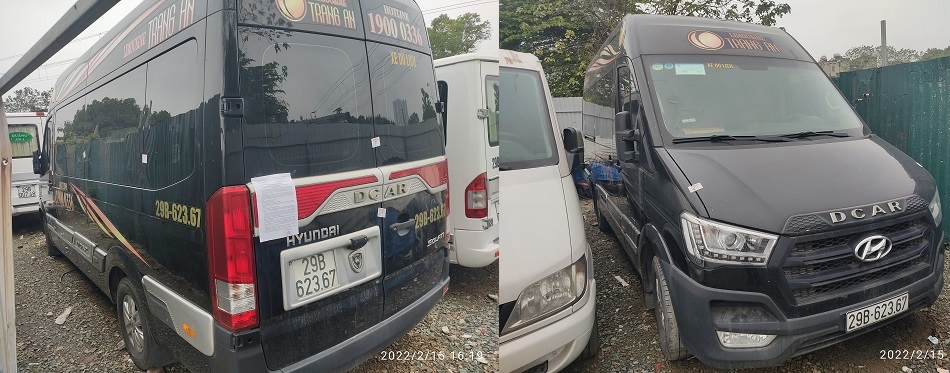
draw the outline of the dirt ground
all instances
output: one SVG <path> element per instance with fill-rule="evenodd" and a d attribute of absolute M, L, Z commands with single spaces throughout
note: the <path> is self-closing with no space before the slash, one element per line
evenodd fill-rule
<path fill-rule="evenodd" d="M 657 343 L 657 330 L 652 311 L 645 308 L 639 277 L 614 236 L 602 233 L 590 223 L 596 221 L 591 200 L 581 200 L 585 217 L 587 237 L 592 248 L 598 287 L 597 306 L 601 339 L 600 353 L 594 358 L 586 361 L 575 361 L 565 372 L 705 372 L 714 370 L 693 357 L 685 361 L 668 362 L 664 359 Z M 780 367 L 754 370 L 760 372 L 932 372 L 947 373 L 950 368 L 950 293 L 945 289 L 936 304 L 929 309 L 919 311 L 881 328 L 850 340 L 792 359 Z M 901 359 L 887 356 L 889 351 L 916 350 L 942 352 L 945 359 Z M 927 340 L 931 335 L 939 339 L 936 346 Z M 630 285 L 624 287 L 614 276 L 619 276 Z M 950 266 L 944 269 L 945 276 L 950 276 Z"/>
<path fill-rule="evenodd" d="M 21 372 L 139 372 L 131 361 L 119 334 L 115 307 L 105 294 L 100 291 L 65 257 L 48 257 L 38 215 L 17 216 L 13 221 L 16 303 L 17 348 L 18 367 Z M 498 262 L 490 266 L 474 269 L 452 266 L 450 289 L 443 299 L 415 328 L 384 351 L 425 351 L 442 352 L 448 358 L 441 360 L 382 360 L 381 353 L 356 368 L 353 372 L 493 372 L 498 370 L 497 339 L 497 301 L 488 295 L 497 296 Z M 189 371 L 178 363 L 164 368 L 169 373 Z M 71 311 L 61 326 L 54 322 L 68 307 Z"/>

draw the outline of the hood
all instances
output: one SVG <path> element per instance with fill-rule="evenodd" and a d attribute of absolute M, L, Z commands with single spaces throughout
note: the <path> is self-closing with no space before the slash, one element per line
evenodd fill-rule
<path fill-rule="evenodd" d="M 502 304 L 516 300 L 525 287 L 546 276 L 571 264 L 572 258 L 571 228 L 565 202 L 565 197 L 562 180 L 557 165 L 537 168 L 501 172 L 500 183 L 499 219 L 500 223 L 499 241 L 502 246 L 499 261 L 499 297 Z M 579 234 L 583 235 L 582 226 Z"/>
<path fill-rule="evenodd" d="M 702 188 L 696 192 L 705 207 L 709 218 L 733 224 L 774 233 L 782 233 L 789 218 L 794 215 L 850 208 L 903 198 L 916 194 L 925 199 L 933 195 L 936 186 L 931 175 L 911 158 L 877 136 L 859 139 L 803 140 L 759 146 L 719 145 L 715 147 L 666 149 L 691 184 L 702 183 Z"/>

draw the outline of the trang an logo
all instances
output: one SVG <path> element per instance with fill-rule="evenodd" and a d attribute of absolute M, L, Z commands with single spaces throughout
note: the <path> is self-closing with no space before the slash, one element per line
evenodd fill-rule
<path fill-rule="evenodd" d="M 777 53 L 781 52 L 780 48 L 769 39 L 761 35 L 735 32 L 717 32 L 705 30 L 693 30 L 688 35 L 688 41 L 695 47 L 700 49 L 712 51 L 722 49 L 739 49 Z"/>
<path fill-rule="evenodd" d="M 284 18 L 293 22 L 297 22 L 302 21 L 308 23 L 353 29 L 356 30 L 356 21 L 355 12 L 348 9 L 348 0 L 275 0 L 277 7 Z"/>

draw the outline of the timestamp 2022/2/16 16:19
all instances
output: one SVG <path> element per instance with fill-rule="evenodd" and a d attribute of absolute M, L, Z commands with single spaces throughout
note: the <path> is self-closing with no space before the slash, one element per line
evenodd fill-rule
<path fill-rule="evenodd" d="M 466 361 L 482 359 L 484 355 L 482 351 L 412 351 L 400 350 L 396 351 L 390 350 L 384 350 L 379 353 L 379 359 L 385 361 L 405 361 L 409 360 L 428 361 Z"/>

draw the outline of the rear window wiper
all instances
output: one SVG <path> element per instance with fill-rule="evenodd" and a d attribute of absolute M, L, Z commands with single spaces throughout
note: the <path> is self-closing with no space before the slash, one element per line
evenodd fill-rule
<path fill-rule="evenodd" d="M 671 141 L 674 143 L 707 142 L 719 142 L 726 141 L 747 140 L 769 142 L 783 142 L 790 141 L 785 138 L 779 137 L 763 137 L 747 135 L 712 135 L 710 136 L 682 138 L 676 138 Z"/>
<path fill-rule="evenodd" d="M 851 135 L 843 132 L 836 132 L 828 130 L 826 131 L 807 131 L 790 134 L 780 135 L 781 137 L 788 138 L 800 138 L 818 136 L 848 137 Z"/>
<path fill-rule="evenodd" d="M 512 170 L 512 168 L 507 166 L 499 166 L 499 171 L 508 171 Z"/>

